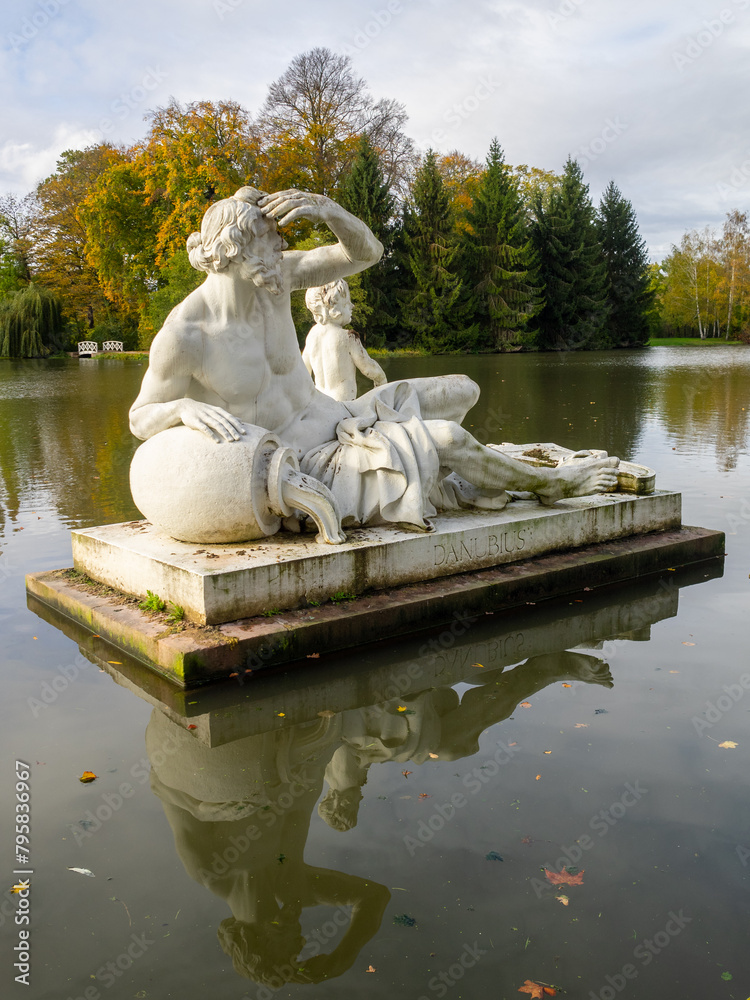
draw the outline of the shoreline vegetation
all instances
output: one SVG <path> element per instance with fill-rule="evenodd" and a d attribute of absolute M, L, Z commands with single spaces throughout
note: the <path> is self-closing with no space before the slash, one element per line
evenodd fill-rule
<path fill-rule="evenodd" d="M 422 348 L 396 348 L 392 349 L 381 347 L 369 349 L 368 353 L 373 357 L 382 359 L 412 357 L 465 356 L 498 356 L 503 354 L 524 353 L 543 353 L 532 347 L 521 351 L 484 351 L 468 352 L 459 350 L 435 352 Z M 693 347 L 700 348 L 724 346 L 735 347 L 745 347 L 750 346 L 741 340 L 725 340 L 721 338 L 677 337 L 673 338 L 655 337 L 639 347 Z M 135 350 L 119 352 L 99 352 L 91 358 L 86 358 L 82 360 L 94 360 L 103 359 L 108 360 L 149 361 L 149 350 Z M 67 358 L 78 359 L 77 352 L 66 351 L 49 355 L 45 360 L 58 360 Z M 20 359 L 8 356 L 0 355 L 0 360 L 41 360 L 38 358 Z"/>

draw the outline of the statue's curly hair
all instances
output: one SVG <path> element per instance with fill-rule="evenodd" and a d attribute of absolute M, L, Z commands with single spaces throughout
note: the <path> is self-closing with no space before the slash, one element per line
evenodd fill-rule
<path fill-rule="evenodd" d="M 337 299 L 350 300 L 349 286 L 344 279 L 339 279 L 321 286 L 316 286 L 308 288 L 305 295 L 305 303 L 308 309 L 312 314 L 316 322 L 320 323 L 324 321 L 327 313 L 337 318 L 341 313 L 333 306 Z"/>
<path fill-rule="evenodd" d="M 192 233 L 187 239 L 187 247 L 190 263 L 194 268 L 210 273 L 224 271 L 232 261 L 240 261 L 246 254 L 246 248 L 251 239 L 258 235 L 257 223 L 264 217 L 256 204 L 264 193 L 252 187 L 247 186 L 239 189 L 232 197 L 218 201 L 209 207 L 202 220 L 201 231 Z"/>

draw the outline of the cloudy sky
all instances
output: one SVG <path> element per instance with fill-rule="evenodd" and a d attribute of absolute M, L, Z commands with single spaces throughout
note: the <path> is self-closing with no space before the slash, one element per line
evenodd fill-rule
<path fill-rule="evenodd" d="M 256 113 L 270 84 L 297 54 L 319 45 L 350 55 L 356 72 L 367 80 L 375 98 L 390 97 L 406 104 L 410 133 L 420 148 L 455 149 L 483 160 L 492 137 L 497 135 L 511 164 L 524 163 L 559 171 L 569 153 L 579 159 L 595 200 L 611 178 L 633 203 L 653 257 L 660 258 L 688 227 L 719 226 L 727 210 L 750 207 L 750 0 L 463 0 L 284 0 L 276 4 L 257 0 L 17 0 L 3 7 L 0 43 L 4 51 L 0 71 L 4 107 L 0 137 L 0 193 L 24 193 L 52 171 L 59 152 L 103 140 L 130 143 L 144 134 L 143 113 L 175 96 L 179 101 L 234 99 Z"/>

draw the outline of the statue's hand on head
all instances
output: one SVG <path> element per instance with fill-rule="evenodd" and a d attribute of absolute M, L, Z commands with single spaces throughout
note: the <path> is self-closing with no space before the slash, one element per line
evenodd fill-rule
<path fill-rule="evenodd" d="M 303 218 L 313 221 L 327 222 L 331 214 L 335 212 L 338 206 L 330 199 L 322 195 L 304 192 L 294 189 L 289 189 L 266 195 L 258 201 L 258 206 L 264 215 L 271 217 L 282 227 Z"/>
<path fill-rule="evenodd" d="M 211 438 L 218 443 L 229 441 L 237 441 L 245 432 L 242 421 L 237 418 L 227 411 L 217 406 L 201 402 L 188 398 L 183 398 L 179 404 L 179 413 L 182 423 L 186 426 L 199 431 Z"/>

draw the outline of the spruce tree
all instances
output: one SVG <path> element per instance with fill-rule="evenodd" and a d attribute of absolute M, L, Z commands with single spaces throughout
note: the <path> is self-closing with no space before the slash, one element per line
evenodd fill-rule
<path fill-rule="evenodd" d="M 404 228 L 405 276 L 411 285 L 403 294 L 402 322 L 416 345 L 432 351 L 449 350 L 467 346 L 473 342 L 475 330 L 471 327 L 469 309 L 455 261 L 458 249 L 450 198 L 438 169 L 434 152 L 430 149 L 415 176 L 410 199 L 404 209 Z"/>
<path fill-rule="evenodd" d="M 395 200 L 384 177 L 378 154 L 366 135 L 361 135 L 356 156 L 339 189 L 338 198 L 341 205 L 355 216 L 365 222 L 384 247 L 384 255 L 379 263 L 361 273 L 358 277 L 361 294 L 361 302 L 355 302 L 353 325 L 368 346 L 381 346 L 397 323 L 398 306 L 396 296 L 397 273 L 394 247 L 398 227 L 394 219 Z"/>
<path fill-rule="evenodd" d="M 601 199 L 597 218 L 598 234 L 608 274 L 608 294 L 610 310 L 608 322 L 609 340 L 613 346 L 643 346 L 648 340 L 650 333 L 649 313 L 653 305 L 648 258 L 645 240 L 640 236 L 636 217 L 631 202 L 624 198 L 614 182 L 610 181 Z"/>
<path fill-rule="evenodd" d="M 463 279 L 472 303 L 472 309 L 478 328 L 479 346 L 495 350 L 529 339 L 530 326 L 543 305 L 534 248 L 526 227 L 518 184 L 504 163 L 504 156 L 498 141 L 493 139 L 484 170 L 471 207 L 466 214 L 468 229 L 463 232 L 460 258 Z"/>
<path fill-rule="evenodd" d="M 598 348 L 608 346 L 606 328 L 608 311 L 606 267 L 598 237 L 594 210 L 578 163 L 568 157 L 560 184 L 552 191 L 547 199 L 540 193 L 535 197 L 532 235 L 540 263 L 540 276 L 545 288 L 545 305 L 538 318 L 538 346 L 543 349 L 561 350 Z"/>

